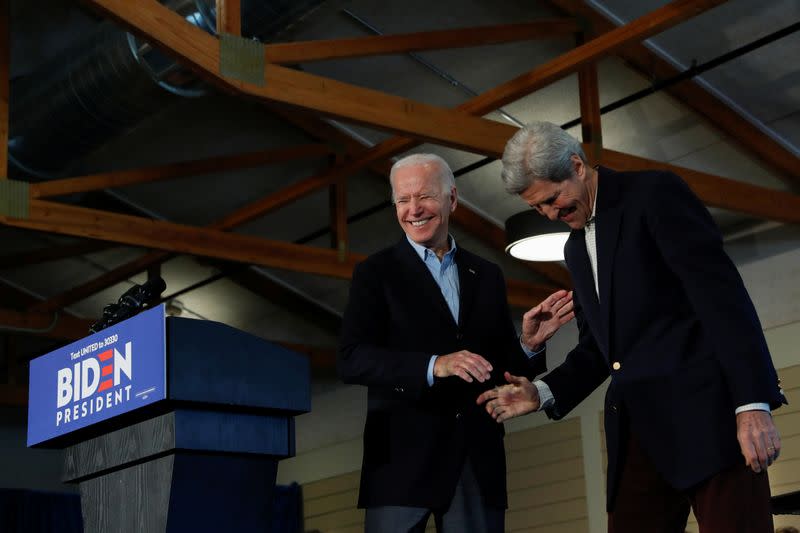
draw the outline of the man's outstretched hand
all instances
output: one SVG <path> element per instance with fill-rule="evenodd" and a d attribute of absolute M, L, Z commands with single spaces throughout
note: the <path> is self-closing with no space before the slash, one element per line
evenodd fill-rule
<path fill-rule="evenodd" d="M 527 378 L 514 376 L 505 371 L 504 376 L 509 384 L 488 390 L 481 394 L 477 399 L 478 404 L 486 403 L 485 407 L 487 412 L 499 423 L 512 418 L 538 410 L 540 403 L 538 390 Z"/>
<path fill-rule="evenodd" d="M 526 312 L 523 316 L 521 341 L 532 351 L 538 351 L 545 342 L 564 324 L 570 321 L 574 316 L 572 291 L 560 290 L 552 294 L 535 307 Z"/>

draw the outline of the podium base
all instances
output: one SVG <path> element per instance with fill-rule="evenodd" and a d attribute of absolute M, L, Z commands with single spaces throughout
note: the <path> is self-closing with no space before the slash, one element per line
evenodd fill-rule
<path fill-rule="evenodd" d="M 79 482 L 85 533 L 158 533 L 239 531 L 244 532 L 270 532 L 273 495 L 278 460 L 269 456 L 214 454 L 176 451 L 167 455 Z"/>

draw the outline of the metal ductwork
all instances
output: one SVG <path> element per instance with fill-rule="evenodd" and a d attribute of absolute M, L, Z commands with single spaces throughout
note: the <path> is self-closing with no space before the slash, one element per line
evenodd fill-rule
<path fill-rule="evenodd" d="M 108 140 L 121 134 L 180 97 L 196 97 L 204 95 L 207 89 L 194 74 L 160 51 L 109 22 L 99 24 L 96 32 L 27 76 L 13 82 L 11 88 L 9 151 L 9 170 L 14 176 L 19 174 L 46 179 L 61 176 L 68 168 L 70 163 L 84 156 Z M 242 36 L 268 41 L 319 4 L 323 0 L 242 0 Z M 164 3 L 191 23 L 212 34 L 216 31 L 216 0 L 177 0 Z"/>

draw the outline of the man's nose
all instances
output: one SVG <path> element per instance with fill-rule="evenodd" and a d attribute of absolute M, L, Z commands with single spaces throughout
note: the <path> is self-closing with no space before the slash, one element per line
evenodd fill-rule
<path fill-rule="evenodd" d="M 542 214 L 550 220 L 554 221 L 558 220 L 558 216 L 560 211 L 559 209 L 550 205 L 546 205 L 541 208 L 542 210 Z"/>

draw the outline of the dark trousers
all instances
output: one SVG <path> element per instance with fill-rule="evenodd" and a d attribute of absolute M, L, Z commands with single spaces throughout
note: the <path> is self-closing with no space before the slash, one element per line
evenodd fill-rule
<path fill-rule="evenodd" d="M 468 461 L 466 462 L 450 505 L 444 509 L 433 509 L 414 507 L 392 506 L 373 507 L 366 510 L 365 533 L 423 533 L 431 514 L 433 514 L 438 533 L 504 533 L 505 510 L 486 506 L 482 499 L 476 478 Z"/>
<path fill-rule="evenodd" d="M 666 483 L 651 463 L 635 438 L 630 437 L 627 444 L 628 448 L 613 509 L 608 516 L 608 533 L 684 533 L 690 508 L 694 511 L 701 533 L 774 533 L 770 502 L 770 491 L 767 473 L 756 474 L 742 462 L 716 474 L 688 490 L 676 490 Z"/>

